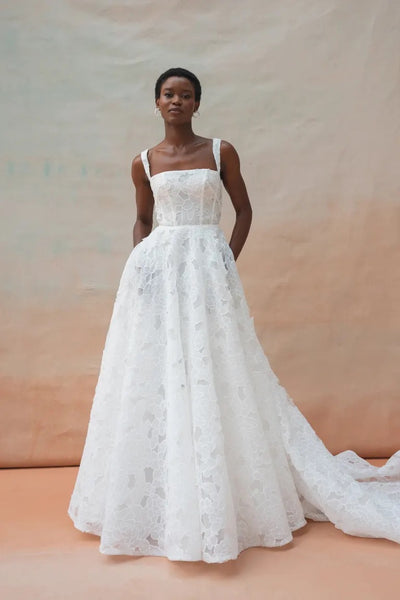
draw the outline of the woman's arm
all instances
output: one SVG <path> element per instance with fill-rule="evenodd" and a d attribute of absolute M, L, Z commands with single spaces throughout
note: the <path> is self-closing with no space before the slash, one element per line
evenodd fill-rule
<path fill-rule="evenodd" d="M 149 181 L 145 172 L 141 156 L 137 155 L 132 162 L 131 173 L 132 179 L 136 192 L 136 198 L 137 214 L 136 221 L 133 228 L 133 245 L 134 247 L 146 237 L 152 231 L 153 214 L 154 200 Z"/>
<path fill-rule="evenodd" d="M 230 197 L 236 213 L 236 219 L 229 244 L 231 248 L 236 261 L 243 247 L 249 232 L 252 220 L 252 209 L 247 192 L 245 183 L 240 172 L 240 160 L 237 151 L 229 142 L 222 140 L 220 152 L 221 158 L 221 174 L 224 186 Z"/>

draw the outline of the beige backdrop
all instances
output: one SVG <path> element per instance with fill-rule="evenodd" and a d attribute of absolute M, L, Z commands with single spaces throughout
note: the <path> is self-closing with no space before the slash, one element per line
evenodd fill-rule
<path fill-rule="evenodd" d="M 237 263 L 262 345 L 283 385 L 333 453 L 350 447 L 364 456 L 387 456 L 400 448 L 400 321 L 399 216 L 400 90 L 400 6 L 397 0 L 318 0 L 189 1 L 170 0 L 166 2 L 83 0 L 9 2 L 1 4 L 0 43 L 1 84 L 2 230 L 0 251 L 1 279 L 1 465 L 6 466 L 77 464 L 80 458 L 106 334 L 119 278 L 131 249 L 135 207 L 130 171 L 132 157 L 163 137 L 162 121 L 153 116 L 153 85 L 159 73 L 172 66 L 184 66 L 199 74 L 204 94 L 195 128 L 199 134 L 227 139 L 237 147 L 254 210 L 254 227 Z M 234 212 L 226 196 L 222 226 L 229 239 Z"/>

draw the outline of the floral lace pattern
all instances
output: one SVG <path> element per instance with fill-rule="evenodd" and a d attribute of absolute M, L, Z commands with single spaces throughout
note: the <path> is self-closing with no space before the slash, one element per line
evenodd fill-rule
<path fill-rule="evenodd" d="M 158 555 L 174 560 L 221 562 L 236 558 L 243 549 L 253 546 L 281 546 L 293 540 L 292 532 L 306 524 L 306 519 L 329 520 L 346 533 L 368 537 L 384 537 L 400 543 L 400 450 L 381 468 L 373 466 L 349 450 L 333 457 L 279 382 L 260 346 L 231 250 L 218 224 L 221 211 L 221 188 L 218 140 L 212 141 L 217 168 L 164 172 L 150 178 L 146 151 L 141 155 L 153 189 L 158 226 L 131 251 L 123 270 L 107 334 L 82 457 L 67 513 L 79 530 L 100 535 L 100 552 L 105 554 Z"/>

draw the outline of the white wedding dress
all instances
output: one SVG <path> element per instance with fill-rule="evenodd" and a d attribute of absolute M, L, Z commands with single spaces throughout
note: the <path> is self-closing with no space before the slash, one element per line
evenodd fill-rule
<path fill-rule="evenodd" d="M 306 519 L 330 521 L 347 534 L 388 539 L 400 543 L 400 449 L 379 469 L 349 450 L 332 456 L 280 383 L 272 370 L 257 337 L 232 252 L 219 225 L 222 199 L 219 139 L 212 140 L 217 170 L 206 168 L 164 171 L 151 177 L 146 150 L 141 155 L 154 196 L 157 227 L 131 251 L 122 274 L 107 335 L 80 467 L 67 511 L 77 529 L 100 536 L 101 554 L 152 555 L 165 556 L 172 560 L 222 562 L 236 558 L 243 549 L 254 546 L 283 546 L 293 539 L 292 532 L 306 525 Z"/>

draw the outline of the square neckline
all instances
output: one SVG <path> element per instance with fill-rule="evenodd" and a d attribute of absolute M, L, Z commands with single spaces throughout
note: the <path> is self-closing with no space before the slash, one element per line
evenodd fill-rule
<path fill-rule="evenodd" d="M 150 175 L 150 179 L 152 179 L 157 176 L 162 174 L 169 173 L 177 173 L 195 171 L 208 171 L 213 172 L 219 174 L 219 171 L 215 169 L 207 168 L 192 168 L 190 169 L 182 169 L 168 170 L 162 171 L 153 175 Z"/>
<path fill-rule="evenodd" d="M 217 168 L 218 169 L 212 169 L 207 167 L 201 168 L 181 169 L 177 169 L 165 170 L 151 175 L 150 170 L 150 163 L 148 157 L 149 148 L 144 151 L 144 154 L 147 162 L 149 179 L 150 180 L 159 175 L 167 173 L 178 173 L 182 172 L 203 171 L 208 171 L 216 173 L 220 176 L 220 166 L 218 158 L 214 152 L 216 142 L 220 138 L 212 138 L 212 151 L 213 155 Z M 218 150 L 219 152 L 219 145 Z"/>

